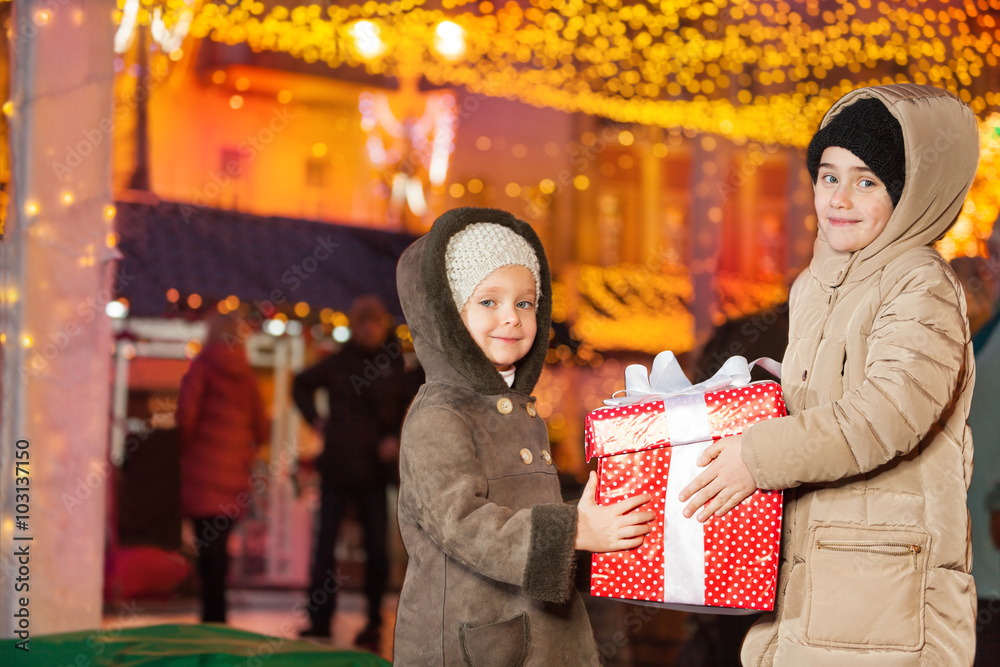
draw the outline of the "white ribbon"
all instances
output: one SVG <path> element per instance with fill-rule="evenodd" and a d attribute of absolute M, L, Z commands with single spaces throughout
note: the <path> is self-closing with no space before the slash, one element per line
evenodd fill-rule
<path fill-rule="evenodd" d="M 732 387 L 741 387 L 750 384 L 751 370 L 757 364 L 780 379 L 781 364 L 769 358 L 759 358 L 749 364 L 744 356 L 731 356 L 712 377 L 705 381 L 692 385 L 681 368 L 672 351 L 663 351 L 656 356 L 650 371 L 640 364 L 632 364 L 627 367 L 625 373 L 626 390 L 624 396 L 619 396 L 617 391 L 612 398 L 603 400 L 606 406 L 626 406 L 645 401 L 691 394 L 702 394 Z"/>
<path fill-rule="evenodd" d="M 679 500 L 680 491 L 704 469 L 697 466 L 697 460 L 713 441 L 710 436 L 705 440 L 684 446 L 673 446 L 671 451 L 664 503 L 664 539 L 663 602 L 705 606 L 706 574 L 704 525 L 693 516 L 689 518 L 683 517 L 683 511 L 687 504 Z"/>

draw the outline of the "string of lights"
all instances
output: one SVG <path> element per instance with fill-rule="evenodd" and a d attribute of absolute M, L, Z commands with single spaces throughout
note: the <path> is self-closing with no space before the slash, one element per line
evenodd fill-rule
<path fill-rule="evenodd" d="M 938 242 L 937 248 L 945 258 L 950 259 L 957 256 L 974 256 L 982 254 L 986 240 L 990 235 L 996 220 L 1000 219 L 1000 141 L 1000 113 L 993 113 L 981 122 L 980 131 L 980 162 L 977 174 L 958 219 L 947 235 Z"/>
<path fill-rule="evenodd" d="M 247 0 L 140 0 L 134 11 L 121 0 L 118 20 L 159 27 L 161 48 L 177 61 L 183 56 L 183 42 L 174 39 L 180 25 L 193 37 L 286 52 L 305 60 L 357 66 L 389 76 L 411 76 L 416 72 L 435 84 L 461 86 L 473 94 L 509 97 L 523 102 L 604 117 L 620 122 L 720 135 L 738 143 L 754 142 L 804 146 L 830 104 L 853 87 L 896 81 L 931 83 L 954 91 L 979 114 L 982 122 L 981 169 L 957 224 L 938 247 L 946 257 L 978 254 L 1000 210 L 1000 86 L 996 86 L 1000 51 L 1000 0 L 873 2 L 866 0 L 761 0 L 669 0 L 624 4 L 618 0 L 539 0 L 495 6 L 489 1 L 444 0 L 440 9 L 428 9 L 423 0 L 404 0 L 324 7 L 314 5 L 291 6 Z M 617 295 L 605 288 L 608 275 L 583 279 L 581 289 L 599 308 L 579 308 L 576 318 L 605 321 Z M 764 285 L 761 294 L 734 287 L 721 304 L 742 312 L 745 299 L 774 298 Z M 52 17 L 49 8 L 40 5 L 33 20 L 41 27 Z M 42 203 L 29 198 L 24 213 L 36 216 Z M 680 312 L 683 308 L 671 301 L 656 308 Z M 113 248 L 118 240 L 109 230 L 106 246 Z M 71 204 L 73 193 L 65 193 L 61 203 Z M 7 100 L 2 113 L 14 113 Z M 630 336 L 627 326 L 617 338 Z M 594 343 L 614 347 L 608 339 Z"/>
<path fill-rule="evenodd" d="M 418 71 L 433 84 L 463 86 L 473 93 L 515 98 L 530 104 L 602 116 L 620 122 L 691 129 L 732 138 L 804 147 L 829 104 L 855 87 L 905 81 L 932 84 L 954 91 L 979 114 L 1000 108 L 1000 95 L 986 73 L 1000 63 L 1000 0 L 967 0 L 961 3 L 922 0 L 894 3 L 865 0 L 818 1 L 676 0 L 624 3 L 620 0 L 533 0 L 528 6 L 443 0 L 442 9 L 425 9 L 423 0 L 401 0 L 330 7 L 270 5 L 254 0 L 226 0 L 195 5 L 184 0 L 143 0 L 145 20 L 159 7 L 166 21 L 193 10 L 189 34 L 231 44 L 244 42 L 254 49 L 284 51 L 307 61 L 365 67 L 370 73 L 390 75 Z M 465 36 L 463 49 L 442 48 L 442 23 Z"/>

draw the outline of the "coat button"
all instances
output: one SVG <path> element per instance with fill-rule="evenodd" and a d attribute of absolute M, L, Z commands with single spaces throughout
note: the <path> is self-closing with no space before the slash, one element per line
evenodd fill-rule
<path fill-rule="evenodd" d="M 529 402 L 526 407 L 527 413 L 533 418 L 537 416 L 537 411 L 533 402 Z"/>
<path fill-rule="evenodd" d="M 497 403 L 497 408 L 500 413 L 505 414 L 510 414 L 513 409 L 513 403 L 509 398 L 503 397 Z"/>
<path fill-rule="evenodd" d="M 522 448 L 520 451 L 520 457 L 524 464 L 529 465 L 533 462 L 533 456 L 530 450 L 526 448 Z"/>
<path fill-rule="evenodd" d="M 546 464 L 546 465 L 552 466 L 552 458 L 550 452 L 547 450 L 542 450 L 540 454 L 541 457 Z"/>

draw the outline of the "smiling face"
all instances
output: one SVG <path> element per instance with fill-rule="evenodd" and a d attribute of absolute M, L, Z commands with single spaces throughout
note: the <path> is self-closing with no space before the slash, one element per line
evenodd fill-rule
<path fill-rule="evenodd" d="M 533 275 L 526 267 L 516 265 L 499 268 L 488 275 L 476 288 L 461 312 L 461 319 L 477 344 L 498 370 L 507 371 L 531 349 L 536 333 L 536 289 Z"/>
<path fill-rule="evenodd" d="M 836 146 L 829 146 L 824 151 L 821 158 L 815 185 L 814 200 L 819 225 L 831 247 L 840 252 L 855 252 L 869 245 L 884 229 L 894 209 L 891 198 L 885 186 L 865 164 L 862 160 L 846 149 Z"/>

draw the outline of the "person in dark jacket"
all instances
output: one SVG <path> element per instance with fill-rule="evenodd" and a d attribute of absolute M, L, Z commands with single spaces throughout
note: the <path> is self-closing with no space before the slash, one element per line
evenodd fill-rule
<path fill-rule="evenodd" d="M 202 622 L 226 623 L 225 581 L 228 569 L 227 541 L 233 525 L 250 503 L 251 466 L 256 455 L 256 446 L 268 441 L 269 425 L 253 371 L 248 361 L 242 339 L 237 336 L 238 321 L 232 315 L 219 315 L 210 321 L 208 339 L 203 349 L 195 356 L 182 380 L 176 412 L 181 448 L 181 493 L 182 515 L 194 521 L 202 602 Z"/>
<path fill-rule="evenodd" d="M 293 385 L 293 399 L 305 419 L 324 435 L 324 449 L 315 462 L 321 477 L 321 505 L 307 605 L 311 625 L 300 636 L 330 637 L 332 619 L 336 606 L 338 580 L 333 552 L 341 520 L 348 505 L 353 503 L 363 530 L 366 555 L 365 593 L 368 601 L 368 623 L 354 641 L 359 646 L 377 651 L 380 638 L 381 618 L 380 609 L 388 575 L 387 538 L 387 483 L 394 480 L 398 450 L 398 436 L 409 395 L 401 343 L 391 334 L 391 323 L 383 303 L 376 296 L 364 295 L 356 299 L 349 312 L 352 337 L 342 348 L 296 376 Z M 329 409 L 328 417 L 322 420 L 316 406 L 316 393 L 320 388 L 326 391 Z"/>

